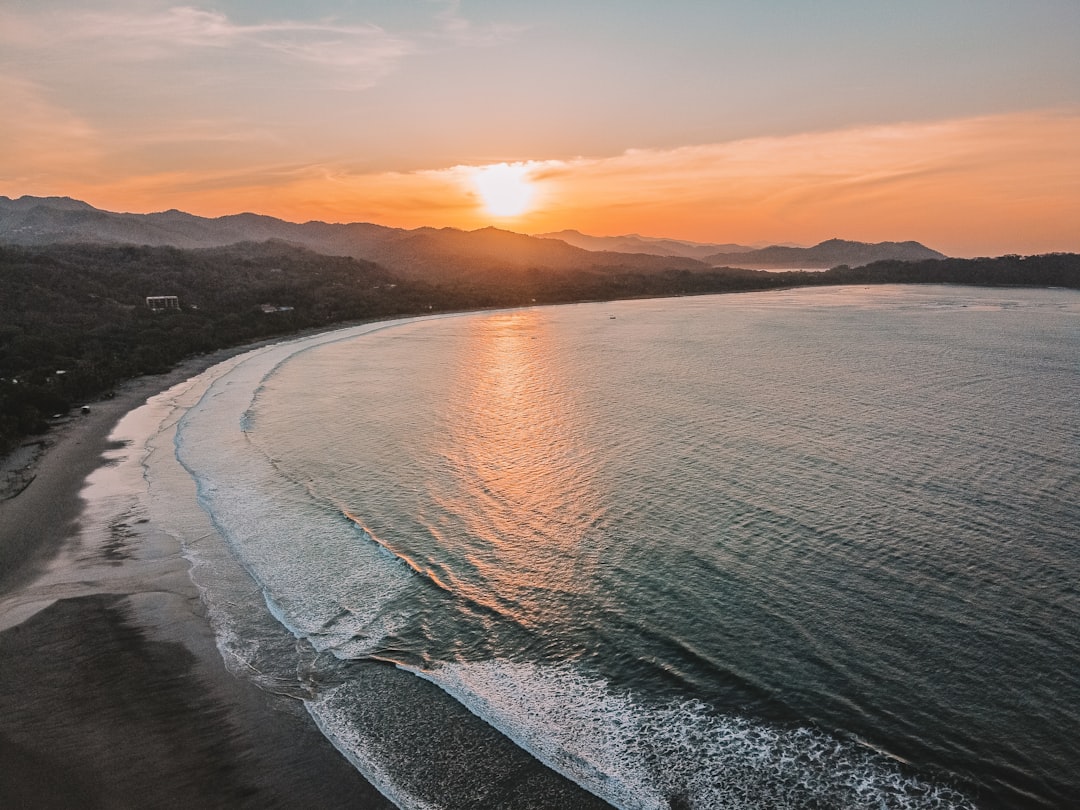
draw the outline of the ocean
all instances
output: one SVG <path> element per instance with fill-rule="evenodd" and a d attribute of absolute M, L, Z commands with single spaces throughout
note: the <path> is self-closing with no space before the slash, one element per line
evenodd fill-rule
<path fill-rule="evenodd" d="M 580 807 L 584 800 L 542 776 L 551 768 L 602 801 L 623 808 L 992 808 L 1069 806 L 1080 787 L 1080 293 L 1064 290 L 875 285 L 492 311 L 370 324 L 251 351 L 166 394 L 176 412 L 152 437 L 145 466 L 157 522 L 181 539 L 229 668 L 272 692 L 299 698 L 327 737 L 389 798 L 403 808 Z"/>

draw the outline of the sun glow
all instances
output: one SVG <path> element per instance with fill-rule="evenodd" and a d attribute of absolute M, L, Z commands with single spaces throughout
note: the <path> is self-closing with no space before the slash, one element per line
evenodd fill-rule
<path fill-rule="evenodd" d="M 498 217 L 515 217 L 529 210 L 535 195 L 535 190 L 530 178 L 530 167 L 525 164 L 500 163 L 479 168 L 473 173 L 472 182 L 488 213 Z"/>

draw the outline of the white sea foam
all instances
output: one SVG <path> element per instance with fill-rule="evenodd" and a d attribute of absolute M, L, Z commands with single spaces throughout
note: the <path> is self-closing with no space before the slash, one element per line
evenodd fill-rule
<path fill-rule="evenodd" d="M 196 482 L 199 500 L 242 564 L 263 591 L 267 607 L 278 620 L 297 636 L 306 638 L 318 650 L 330 650 L 343 657 L 361 656 L 397 625 L 393 617 L 380 615 L 382 606 L 410 584 L 411 574 L 393 563 L 353 525 L 342 518 L 331 505 L 316 503 L 303 485 L 283 479 L 270 457 L 251 444 L 243 427 L 250 421 L 251 406 L 264 379 L 289 357 L 318 345 L 346 339 L 390 325 L 384 322 L 267 347 L 247 354 L 210 383 L 199 402 L 182 419 L 176 433 L 177 455 Z"/>
<path fill-rule="evenodd" d="M 476 663 L 445 665 L 418 675 L 431 680 L 548 765 L 615 806 L 629 810 L 660 810 L 673 807 L 711 808 L 729 806 L 884 808 L 973 808 L 972 802 L 951 787 L 929 783 L 906 775 L 894 761 L 860 746 L 809 728 L 778 728 L 745 718 L 717 714 L 696 700 L 653 706 L 611 689 L 605 681 L 588 677 L 568 666 L 549 666 L 495 660 Z"/>
<path fill-rule="evenodd" d="M 697 701 L 657 704 L 569 667 L 496 661 L 440 665 L 420 673 L 541 760 L 617 806 L 627 808 L 724 807 L 969 808 L 972 802 L 949 787 L 913 777 L 900 762 L 855 743 L 809 728 L 770 726 L 748 718 L 721 714 Z M 417 581 L 407 568 L 341 516 L 335 505 L 319 501 L 318 489 L 287 481 L 272 454 L 249 443 L 245 431 L 258 426 L 258 388 L 281 362 L 310 344 L 304 343 L 257 360 L 218 380 L 189 418 L 179 439 L 181 454 L 199 479 L 201 499 L 263 590 L 258 597 L 294 634 L 345 658 L 362 657 L 406 620 L 386 608 Z M 393 767 L 378 759 L 350 709 L 350 684 L 309 701 L 309 710 L 336 745 L 403 807 L 430 808 L 419 799 L 395 793 Z M 233 633 L 228 644 L 244 645 L 243 633 Z"/>
<path fill-rule="evenodd" d="M 383 753 L 373 742 L 370 733 L 348 720 L 350 699 L 348 686 L 344 686 L 325 692 L 318 700 L 306 702 L 307 709 L 321 731 L 358 771 L 385 796 L 402 810 L 440 810 L 440 807 L 404 789 L 399 778 L 385 761 Z"/>

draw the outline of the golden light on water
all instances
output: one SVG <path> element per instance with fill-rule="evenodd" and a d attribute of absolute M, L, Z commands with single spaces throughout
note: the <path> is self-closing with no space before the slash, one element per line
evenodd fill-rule
<path fill-rule="evenodd" d="M 471 321 L 455 397 L 447 404 L 454 416 L 448 423 L 454 427 L 440 451 L 455 480 L 454 487 L 439 495 L 440 507 L 462 519 L 461 528 L 440 538 L 444 542 L 468 542 L 462 553 L 486 584 L 486 591 L 475 590 L 466 582 L 455 582 L 455 588 L 467 590 L 472 600 L 496 610 L 507 609 L 501 600 L 513 599 L 518 622 L 528 623 L 547 610 L 544 594 L 550 591 L 573 592 L 589 579 L 588 553 L 579 550 L 604 515 L 603 495 L 597 488 L 596 460 L 575 416 L 579 411 L 545 316 L 536 310 L 524 310 Z M 565 566 L 566 559 L 577 560 L 574 567 Z"/>

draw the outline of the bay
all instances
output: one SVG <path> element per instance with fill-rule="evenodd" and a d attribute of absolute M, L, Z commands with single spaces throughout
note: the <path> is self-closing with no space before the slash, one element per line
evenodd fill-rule
<path fill-rule="evenodd" d="M 369 710 L 386 678 L 429 683 L 516 745 L 604 800 L 621 807 L 1057 807 L 1080 789 L 1074 733 L 1080 725 L 1078 546 L 1080 519 L 1080 295 L 1071 291 L 886 286 L 802 290 L 526 309 L 372 325 L 255 355 L 214 380 L 178 426 L 177 452 L 225 543 L 189 546 L 228 659 L 300 694 L 326 734 L 401 806 L 469 806 L 471 788 L 408 760 L 433 727 L 424 721 L 434 697 L 413 697 L 409 716 L 373 735 Z M 460 742 L 478 775 L 501 742 Z M 237 572 L 213 582 L 199 562 L 215 555 L 237 560 Z"/>

